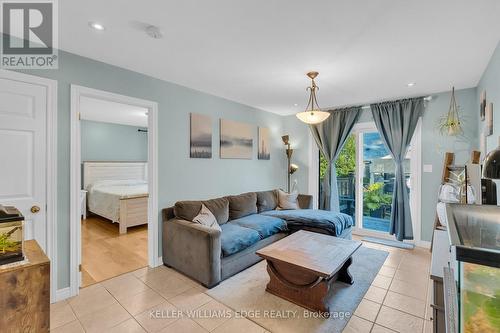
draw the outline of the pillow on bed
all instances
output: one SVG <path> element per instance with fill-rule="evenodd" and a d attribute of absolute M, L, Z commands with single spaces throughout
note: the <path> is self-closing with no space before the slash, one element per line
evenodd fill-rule
<path fill-rule="evenodd" d="M 279 191 L 278 189 L 278 208 L 281 210 L 295 210 L 300 208 L 298 204 L 298 193 L 296 192 L 289 193 L 285 192 L 280 189 Z"/>
<path fill-rule="evenodd" d="M 217 230 L 222 231 L 222 230 L 215 217 L 213 213 L 203 204 L 202 203 L 201 208 L 201 209 L 197 216 L 194 217 L 192 221 L 194 222 Z"/>

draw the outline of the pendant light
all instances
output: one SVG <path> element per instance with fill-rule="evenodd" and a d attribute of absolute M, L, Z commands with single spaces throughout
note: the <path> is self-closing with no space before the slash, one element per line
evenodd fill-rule
<path fill-rule="evenodd" d="M 324 121 L 329 117 L 330 113 L 321 110 L 317 102 L 316 95 L 316 91 L 320 89 L 316 84 L 314 80 L 318 75 L 318 72 L 310 72 L 306 74 L 311 80 L 311 86 L 306 88 L 310 93 L 309 100 L 305 111 L 297 113 L 296 115 L 298 119 L 307 124 L 316 124 L 320 123 Z"/>

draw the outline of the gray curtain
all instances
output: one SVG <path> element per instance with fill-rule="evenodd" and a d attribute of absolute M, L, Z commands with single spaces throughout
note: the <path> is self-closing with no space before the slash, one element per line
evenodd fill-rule
<path fill-rule="evenodd" d="M 413 233 L 408 190 L 405 178 L 403 164 L 405 156 L 419 118 L 422 116 L 424 108 L 424 101 L 422 97 L 375 104 L 371 105 L 372 114 L 377 128 L 396 165 L 390 227 L 390 235 L 394 234 L 399 241 L 407 239 L 413 239 Z"/>
<path fill-rule="evenodd" d="M 319 204 L 320 209 L 328 210 L 340 212 L 336 172 L 334 164 L 354 125 L 357 121 L 361 113 L 361 107 L 352 107 L 350 108 L 338 109 L 329 111 L 331 115 L 322 123 L 314 125 L 310 125 L 310 129 L 322 155 L 328 162 L 328 168 L 322 183 L 322 199 Z"/>

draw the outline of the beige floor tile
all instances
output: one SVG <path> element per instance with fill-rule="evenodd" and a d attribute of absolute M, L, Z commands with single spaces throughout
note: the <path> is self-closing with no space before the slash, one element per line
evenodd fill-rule
<path fill-rule="evenodd" d="M 70 305 L 65 302 L 51 304 L 50 309 L 50 328 L 53 329 L 71 322 L 77 319 L 70 306 Z"/>
<path fill-rule="evenodd" d="M 381 304 L 365 299 L 363 299 L 358 306 L 354 313 L 357 316 L 364 319 L 368 320 L 372 322 L 375 321 L 376 318 L 381 305 Z"/>
<path fill-rule="evenodd" d="M 161 295 L 168 300 L 169 299 L 181 294 L 190 289 L 194 287 L 186 281 L 175 277 L 169 277 L 168 279 L 160 281 L 156 280 L 150 280 L 150 287 L 157 291 Z"/>
<path fill-rule="evenodd" d="M 212 300 L 213 299 L 199 289 L 194 287 L 170 299 L 168 301 L 181 310 L 192 310 L 196 309 Z"/>
<path fill-rule="evenodd" d="M 427 288 L 427 284 L 421 284 L 411 283 L 395 279 L 394 278 L 388 290 L 395 292 L 408 296 L 414 297 L 424 301 L 426 300 Z"/>
<path fill-rule="evenodd" d="M 391 278 L 395 276 L 394 275 L 396 271 L 396 269 L 392 267 L 386 266 L 381 266 L 383 267 L 379 270 L 378 274 Z"/>
<path fill-rule="evenodd" d="M 383 304 L 390 307 L 413 315 L 419 317 L 424 318 L 426 302 L 415 298 L 390 291 L 388 291 Z"/>
<path fill-rule="evenodd" d="M 119 301 L 122 306 L 130 313 L 134 316 L 150 308 L 165 302 L 165 299 L 159 294 L 153 290 L 148 288 L 146 291 L 139 293 L 129 297 L 123 299 Z"/>
<path fill-rule="evenodd" d="M 389 253 L 389 254 L 384 263 L 384 266 L 388 266 L 393 268 L 397 268 L 399 265 L 403 257 L 403 255 L 399 254 Z"/>
<path fill-rule="evenodd" d="M 370 286 L 368 290 L 364 296 L 364 298 L 378 303 L 382 304 L 385 296 L 388 290 L 374 286 Z"/>
<path fill-rule="evenodd" d="M 237 332 L 252 333 L 264 333 L 266 330 L 260 326 L 245 318 L 233 318 L 223 323 L 221 326 L 220 326 L 213 330 L 213 333 L 233 333 Z"/>
<path fill-rule="evenodd" d="M 167 326 L 161 330 L 160 329 L 160 333 L 204 333 L 209 332 L 203 328 L 195 322 L 193 320 L 186 318 L 182 318 Z"/>
<path fill-rule="evenodd" d="M 79 295 L 70 299 L 69 303 L 77 317 L 81 317 L 86 315 L 97 311 L 110 306 L 117 303 L 117 302 L 109 292 L 100 284 L 96 284 L 89 287 L 81 289 Z"/>
<path fill-rule="evenodd" d="M 424 323 L 423 333 L 429 333 L 433 332 L 433 322 L 429 320 L 425 320 Z"/>
<path fill-rule="evenodd" d="M 402 333 L 421 333 L 423 328 L 423 319 L 416 317 L 394 309 L 384 306 L 382 306 L 376 319 L 376 323 L 380 325 Z"/>
<path fill-rule="evenodd" d="M 377 287 L 385 289 L 389 289 L 390 284 L 392 279 L 390 278 L 379 274 L 379 275 L 376 276 L 372 283 L 372 285 Z"/>
<path fill-rule="evenodd" d="M 134 318 L 131 318 L 127 320 L 111 328 L 111 329 L 107 330 L 107 333 L 146 333 L 146 332 Z"/>
<path fill-rule="evenodd" d="M 149 289 L 142 281 L 138 279 L 135 275 L 128 273 L 102 282 L 102 285 L 118 300 L 124 299 L 137 294 L 145 291 Z"/>
<path fill-rule="evenodd" d="M 87 333 L 92 332 L 104 332 L 111 328 L 128 319 L 131 318 L 130 314 L 119 304 L 117 303 L 96 312 L 94 312 L 86 315 L 80 318 L 79 319 L 82 325 Z"/>
<path fill-rule="evenodd" d="M 369 333 L 373 325 L 373 323 L 371 322 L 356 316 L 352 316 L 343 331 L 343 333 Z"/>
<path fill-rule="evenodd" d="M 85 331 L 78 320 L 74 320 L 74 321 L 50 330 L 51 333 L 85 333 Z"/>
<path fill-rule="evenodd" d="M 394 333 L 395 331 L 389 329 L 376 324 L 374 324 L 373 329 L 372 327 L 371 333 Z"/>
<path fill-rule="evenodd" d="M 193 318 L 197 323 L 209 331 L 213 330 L 217 327 L 221 325 L 226 321 L 230 319 L 234 314 L 232 310 L 221 303 L 213 300 L 208 303 L 204 305 L 197 309 L 197 314 L 200 314 L 194 318 Z"/>
<path fill-rule="evenodd" d="M 135 317 L 135 318 L 143 328 L 145 328 L 147 332 L 157 332 L 159 331 L 168 325 L 183 317 L 178 309 L 174 306 L 168 302 L 164 302 L 143 312 Z"/>
<path fill-rule="evenodd" d="M 408 282 L 413 282 L 419 284 L 425 284 L 429 282 L 430 278 L 429 273 L 428 275 L 426 271 L 420 270 L 411 270 L 397 269 L 394 275 L 394 278 L 400 280 Z"/>

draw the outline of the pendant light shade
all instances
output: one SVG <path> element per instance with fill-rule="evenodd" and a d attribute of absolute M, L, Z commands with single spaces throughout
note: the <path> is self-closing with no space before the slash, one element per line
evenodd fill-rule
<path fill-rule="evenodd" d="M 320 89 L 316 84 L 314 80 L 318 75 L 318 72 L 310 72 L 306 74 L 311 80 L 311 86 L 306 88 L 310 93 L 309 100 L 305 111 L 297 113 L 296 115 L 298 119 L 307 124 L 318 124 L 326 120 L 330 116 L 330 112 L 322 111 L 317 102 L 316 95 L 316 91 Z"/>
<path fill-rule="evenodd" d="M 330 114 L 327 112 L 319 110 L 313 110 L 309 111 L 305 111 L 297 113 L 296 116 L 298 119 L 307 124 L 317 124 L 322 122 L 328 118 Z"/>

